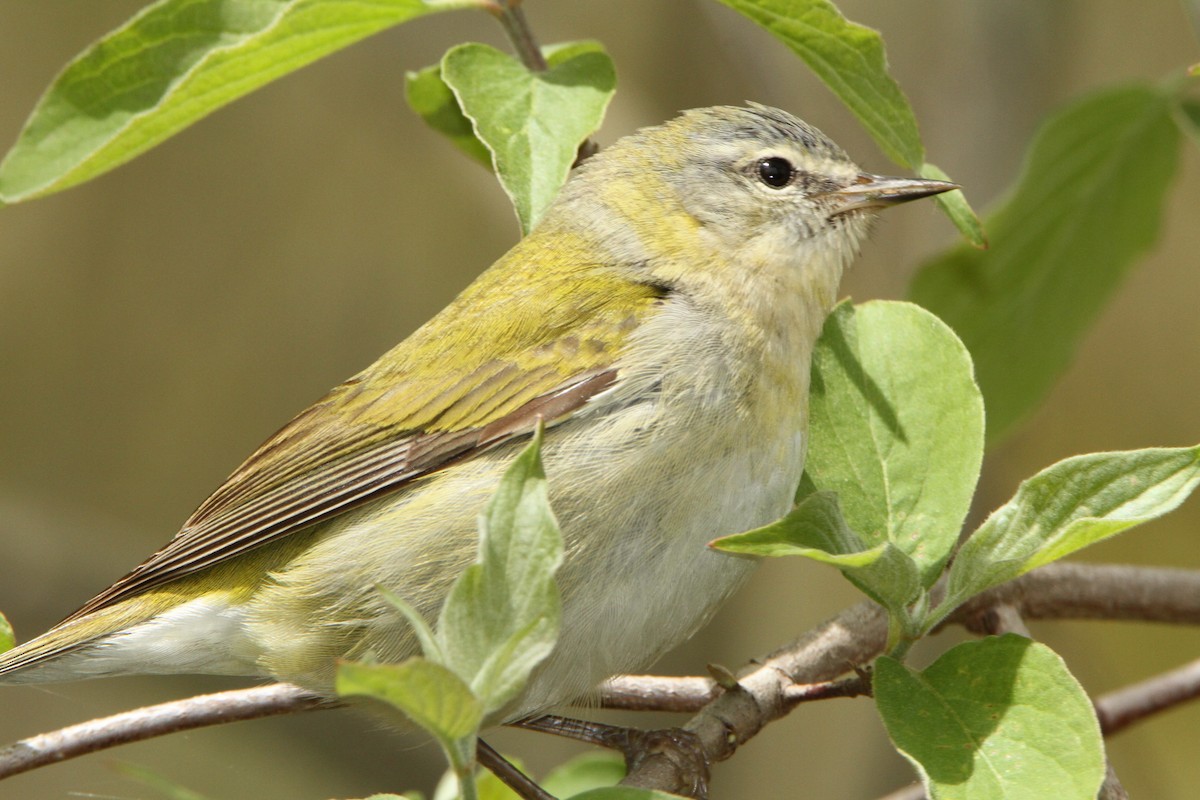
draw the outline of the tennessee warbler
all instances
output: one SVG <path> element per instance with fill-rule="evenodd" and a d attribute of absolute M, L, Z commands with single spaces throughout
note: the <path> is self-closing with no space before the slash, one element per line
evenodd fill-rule
<path fill-rule="evenodd" d="M 748 575 L 753 562 L 708 551 L 706 541 L 771 522 L 788 512 L 803 469 L 811 350 L 835 298 L 840 276 L 866 237 L 875 209 L 956 188 L 950 183 L 866 175 L 826 136 L 783 111 L 754 105 L 698 109 L 624 139 L 579 166 L 537 228 L 414 334 L 289 422 L 246 460 L 191 516 L 170 543 L 48 632 L 0 656 L 0 683 L 59 681 L 132 673 L 208 673 L 270 677 L 331 695 L 337 658 L 404 659 L 418 649 L 408 625 L 377 589 L 386 586 L 432 620 L 454 578 L 475 558 L 477 515 L 540 418 L 547 424 L 543 448 L 552 505 L 564 534 L 565 560 L 558 577 L 562 600 L 562 634 L 553 653 L 536 671 L 511 716 L 522 716 L 583 694 L 609 674 L 642 669 L 693 632 Z"/>

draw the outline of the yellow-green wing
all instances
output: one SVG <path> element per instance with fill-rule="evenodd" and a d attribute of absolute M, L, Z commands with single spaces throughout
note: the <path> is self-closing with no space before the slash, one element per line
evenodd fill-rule
<path fill-rule="evenodd" d="M 565 264 L 530 281 L 514 281 L 502 261 L 481 277 L 440 314 L 375 363 L 335 389 L 272 436 L 203 503 L 167 545 L 69 617 L 73 619 L 272 542 L 400 488 L 412 480 L 532 430 L 539 418 L 552 422 L 566 417 L 615 382 L 621 345 L 663 294 L 660 287 L 630 283 L 598 266 Z"/>

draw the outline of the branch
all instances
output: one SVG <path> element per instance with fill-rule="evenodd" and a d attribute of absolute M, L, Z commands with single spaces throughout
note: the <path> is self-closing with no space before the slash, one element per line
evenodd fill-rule
<path fill-rule="evenodd" d="M 1200 625 L 1200 572 L 1179 569 L 1069 563 L 1054 563 L 1040 568 L 971 599 L 947 620 L 978 631 L 977 622 L 989 608 L 1004 605 L 1012 606 L 1024 619 L 1091 619 L 1143 621 L 1193 625 Z"/>
<path fill-rule="evenodd" d="M 548 65 L 524 14 L 520 0 L 497 0 L 486 7 L 500 22 L 518 57 L 526 68 L 532 72 L 543 72 L 548 69 Z"/>
<path fill-rule="evenodd" d="M 681 711 L 696 714 L 684 727 L 695 735 L 710 763 L 727 758 L 769 722 L 788 714 L 798 703 L 817 697 L 854 695 L 864 689 L 861 675 L 841 681 L 832 680 L 872 661 L 884 648 L 887 626 L 883 612 L 872 603 L 858 603 L 763 659 L 730 690 L 723 690 L 707 677 L 615 676 L 601 690 L 602 705 L 629 709 Z M 973 599 L 950 619 L 977 630 L 985 626 L 1011 626 L 1019 617 L 1114 619 L 1200 624 L 1200 574 L 1179 570 L 1093 565 L 1052 564 Z M 338 706 L 288 684 L 274 684 L 195 697 L 130 711 L 25 739 L 0 750 L 0 778 L 121 744 L 210 725 Z M 1095 703 L 1106 734 L 1111 734 L 1149 716 L 1200 695 L 1200 661 L 1099 698 Z M 670 789 L 679 778 L 669 764 L 651 754 L 626 780 L 634 785 Z"/>
<path fill-rule="evenodd" d="M 1152 715 L 1200 696 L 1200 659 L 1186 665 L 1101 696 L 1094 702 L 1102 730 L 1106 736 L 1122 731 L 1127 727 Z"/>
<path fill-rule="evenodd" d="M 788 698 L 790 690 L 798 684 L 829 680 L 843 674 L 855 666 L 867 663 L 884 650 L 887 636 L 887 621 L 884 611 L 874 603 L 864 602 L 849 608 L 765 659 L 760 667 L 740 679 L 736 688 L 722 693 L 682 727 L 697 739 L 708 764 L 726 759 L 767 724 L 787 714 L 796 704 Z M 682 774 L 676 768 L 678 760 L 650 754 L 626 777 L 622 785 L 673 791 L 686 791 L 694 782 L 694 776 Z"/>
<path fill-rule="evenodd" d="M 1131 567 L 1120 565 L 1050 564 L 979 595 L 958 609 L 943 625 L 959 624 L 979 634 L 1024 630 L 1023 619 L 1099 619 L 1200 625 L 1200 573 L 1177 569 Z M 634 710 L 696 712 L 721 693 L 710 678 L 621 675 L 611 679 L 601 687 L 600 700 L 604 707 Z M 796 682 L 826 680 L 873 659 L 880 651 L 874 651 L 861 661 L 843 662 L 834 674 L 826 673 L 827 660 L 806 667 L 800 655 L 793 677 Z M 853 608 L 836 616 L 803 637 L 777 651 L 782 653 L 795 649 L 825 628 L 859 624 Z M 864 631 L 863 636 L 878 636 L 878 631 Z"/>
<path fill-rule="evenodd" d="M 1174 569 L 1078 564 L 1051 564 L 975 597 L 947 620 L 978 631 L 1024 626 L 1023 618 L 1072 618 L 1150 621 L 1200 625 L 1200 573 Z M 718 695 L 683 727 L 696 736 L 709 763 L 725 760 L 769 722 L 784 716 L 793 708 L 782 700 L 799 684 L 827 680 L 867 663 L 883 652 L 886 639 L 886 617 L 874 603 L 862 603 L 845 611 L 768 657 L 763 666 L 739 680 L 738 689 Z M 625 778 L 624 785 L 680 792 L 691 785 L 693 775 L 681 774 L 670 759 L 647 758 Z M 670 693 L 670 703 L 676 707 L 689 701 L 695 703 L 715 692 L 712 681 L 675 685 Z M 623 677 L 611 681 L 626 708 L 637 707 L 631 700 L 643 678 L 627 683 Z M 1183 702 L 1186 691 L 1175 691 L 1172 703 Z M 657 709 L 653 697 L 646 697 L 645 710 Z M 1162 710 L 1165 706 L 1146 707 L 1147 714 Z"/>
<path fill-rule="evenodd" d="M 272 684 L 253 688 L 220 692 L 142 708 L 82 723 L 19 741 L 0 750 L 0 779 L 36 768 L 118 745 L 147 739 L 171 733 L 213 725 L 290 713 L 336 707 L 337 703 L 332 703 L 289 684 Z"/>

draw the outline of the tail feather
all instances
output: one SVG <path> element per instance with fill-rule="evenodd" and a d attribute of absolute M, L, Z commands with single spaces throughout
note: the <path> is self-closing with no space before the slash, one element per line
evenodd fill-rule
<path fill-rule="evenodd" d="M 0 684 L 59 682 L 127 674 L 201 674 L 258 675 L 257 659 L 243 627 L 243 611 L 220 592 L 166 607 L 153 602 L 128 601 L 67 621 L 0 656 Z"/>

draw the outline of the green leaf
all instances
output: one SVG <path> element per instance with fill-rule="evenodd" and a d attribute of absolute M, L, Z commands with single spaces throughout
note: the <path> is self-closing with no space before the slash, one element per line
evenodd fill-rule
<path fill-rule="evenodd" d="M 802 496 L 809 488 L 837 492 L 847 525 L 871 546 L 890 541 L 919 566 L 922 584 L 928 588 L 937 578 L 958 537 L 979 473 L 982 451 L 983 409 L 967 352 L 949 329 L 930 313 L 907 303 L 871 302 L 855 307 L 843 303 L 829 316 L 814 352 L 809 432 L 810 440 Z"/>
<path fill-rule="evenodd" d="M 522 798 L 495 775 L 489 771 L 482 768 L 476 771 L 475 778 L 477 800 L 522 800 Z M 522 767 L 521 771 L 527 773 Z"/>
<path fill-rule="evenodd" d="M 552 770 L 540 784 L 550 794 L 555 797 L 566 798 L 574 796 L 591 789 L 613 786 L 625 777 L 626 771 L 623 757 L 611 752 L 598 751 L 585 753 L 570 760 Z"/>
<path fill-rule="evenodd" d="M 487 769 L 480 767 L 475 770 L 474 775 L 475 800 L 522 800 L 517 794 Z M 459 790 L 459 779 L 453 770 L 446 770 L 436 788 L 432 800 L 459 800 L 462 796 Z M 524 774 L 531 774 L 520 761 L 504 753 L 506 760 Z"/>
<path fill-rule="evenodd" d="M 473 736 L 480 726 L 484 712 L 483 706 L 460 677 L 446 667 L 416 656 L 398 664 L 371 664 L 356 662 L 345 662 L 339 665 L 336 681 L 336 690 L 340 696 L 369 696 L 383 701 L 402 711 L 414 722 L 430 733 L 448 750 L 456 743 Z"/>
<path fill-rule="evenodd" d="M 11 203 L 51 193 L 96 177 L 154 146 L 218 108 L 279 77 L 383 29 L 432 12 L 482 6 L 482 0 L 380 0 L 363 4 L 336 0 L 160 0 L 86 50 L 66 67 L 40 100 L 16 143 L 0 165 L 0 201 Z"/>
<path fill-rule="evenodd" d="M 464 44 L 448 50 L 441 63 L 441 77 L 453 91 L 464 114 L 471 120 L 476 136 L 490 149 L 496 174 L 513 202 L 524 233 L 529 233 L 565 181 L 580 144 L 599 126 L 615 88 L 615 72 L 610 58 L 596 42 L 579 42 L 546 51 L 549 70 L 533 73 L 513 57 L 484 44 Z"/>
<path fill-rule="evenodd" d="M 490 169 L 492 165 L 491 152 L 476 136 L 471 122 L 463 113 L 453 92 L 442 78 L 440 63 L 415 72 L 407 72 L 405 81 L 406 99 L 409 105 L 430 127 L 446 136 L 457 147 L 467 155 Z"/>
<path fill-rule="evenodd" d="M 438 663 L 445 663 L 446 658 L 436 634 L 421 614 L 401 596 L 389 590 L 385 587 L 379 586 L 379 590 L 386 600 L 405 616 L 417 637 L 423 653 L 426 658 Z"/>
<path fill-rule="evenodd" d="M 840 512 L 836 495 L 829 492 L 817 492 L 806 497 L 783 519 L 758 529 L 718 539 L 710 546 L 729 552 L 760 556 L 801 556 L 837 567 L 851 582 L 890 611 L 902 613 L 906 605 L 916 598 L 921 588 L 917 566 L 911 558 L 891 542 L 883 542 L 869 548 L 846 524 Z"/>
<path fill-rule="evenodd" d="M 560 615 L 559 596 L 553 577 L 562 559 L 562 538 L 548 501 L 546 481 L 539 453 L 541 433 L 512 463 L 480 520 L 480 550 L 478 562 L 467 569 L 452 588 L 438 620 L 438 636 L 447 664 L 477 692 L 489 714 L 516 696 L 532 669 L 548 655 L 557 637 Z"/>
<path fill-rule="evenodd" d="M 684 800 L 681 796 L 655 790 L 627 787 L 605 787 L 589 790 L 571 797 L 568 800 Z"/>
<path fill-rule="evenodd" d="M 143 766 L 126 762 L 118 762 L 114 765 L 117 770 L 133 780 L 153 790 L 167 800 L 205 800 L 205 796 L 179 784 L 174 780 Z"/>
<path fill-rule="evenodd" d="M 946 600 L 938 609 L 941 617 L 971 596 L 1124 530 L 1163 515 L 1179 506 L 1200 482 L 1200 446 L 1192 448 L 1163 448 L 1084 455 L 1062 460 L 1022 483 L 1014 497 L 990 515 L 961 547 L 950 570 Z"/>
<path fill-rule="evenodd" d="M 1035 138 L 1015 192 L 986 219 L 991 247 L 985 252 L 961 245 L 926 263 L 912 285 L 911 298 L 949 322 L 970 350 L 988 409 L 988 442 L 995 442 L 1034 407 L 1069 363 L 1080 339 L 1133 263 L 1157 238 L 1166 190 L 1176 169 L 1179 133 L 1171 115 L 1172 99 L 1152 87 L 1136 86 L 1100 92 L 1075 103 L 1048 120 Z"/>
<path fill-rule="evenodd" d="M 978 248 L 985 248 L 989 245 L 982 223 L 967 201 L 964 193 L 960 190 L 937 194 L 934 199 L 972 246 Z M 926 162 L 917 171 L 922 178 L 943 181 L 951 181 L 950 177 L 936 165 Z"/>
<path fill-rule="evenodd" d="M 746 16 L 775 36 L 806 62 L 809 67 L 842 101 L 861 122 L 888 157 L 898 164 L 914 169 L 925 163 L 924 151 L 913 112 L 901 89 L 888 73 L 882 38 L 877 31 L 846 20 L 829 0 L 720 0 L 724 4 Z"/>
<path fill-rule="evenodd" d="M 6 652 L 14 647 L 16 642 L 14 631 L 6 616 L 0 613 L 0 653 Z"/>
<path fill-rule="evenodd" d="M 917 768 L 932 800 L 1043 800 L 1094 800 L 1104 777 L 1105 760 L 1100 731 L 1089 699 L 1059 657 L 1047 646 L 1010 634 L 955 646 L 923 672 L 913 671 L 889 656 L 877 659 L 873 679 L 877 707 L 895 747 Z"/>
<path fill-rule="evenodd" d="M 556 642 L 560 623 L 558 588 L 552 583 L 545 588 L 541 604 L 545 610 L 541 616 L 528 622 L 524 628 L 514 631 L 502 642 L 495 646 L 470 682 L 472 690 L 483 699 L 489 712 L 500 708 L 518 695 L 535 667 L 551 654 Z"/>
<path fill-rule="evenodd" d="M 1196 144 L 1200 146 L 1200 100 L 1188 99 L 1184 99 L 1180 101 L 1179 107 L 1182 119 L 1182 125 L 1184 129 L 1191 137 Z"/>

